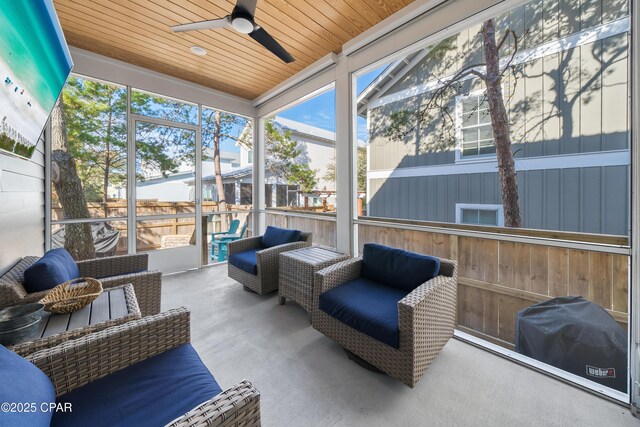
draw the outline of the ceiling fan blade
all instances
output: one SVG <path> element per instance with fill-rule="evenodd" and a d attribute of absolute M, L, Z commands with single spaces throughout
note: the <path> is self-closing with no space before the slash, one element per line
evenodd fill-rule
<path fill-rule="evenodd" d="M 223 28 L 228 28 L 231 24 L 230 17 L 226 15 L 226 17 L 218 19 L 197 22 L 178 25 L 171 27 L 173 32 L 181 32 L 190 31 L 205 30 Z"/>
<path fill-rule="evenodd" d="M 253 32 L 249 33 L 251 37 L 270 51 L 286 63 L 291 63 L 295 60 L 292 55 L 287 52 L 279 43 L 260 26 L 256 26 Z"/>
<path fill-rule="evenodd" d="M 238 0 L 236 4 L 235 8 L 239 8 L 243 9 L 243 11 L 249 14 L 253 17 L 255 14 L 257 4 L 257 0 Z"/>

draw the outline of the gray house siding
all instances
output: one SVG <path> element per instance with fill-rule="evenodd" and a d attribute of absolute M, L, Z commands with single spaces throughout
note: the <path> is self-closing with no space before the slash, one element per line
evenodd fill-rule
<path fill-rule="evenodd" d="M 518 171 L 518 183 L 524 228 L 556 230 L 619 235 L 627 235 L 629 220 L 629 166 L 624 166 L 599 167 Z M 482 173 L 435 176 L 427 176 L 370 180 L 369 189 L 372 195 L 368 207 L 368 216 L 385 217 L 452 223 L 456 222 L 456 204 L 502 204 L 497 173 Z"/>
<path fill-rule="evenodd" d="M 629 166 L 621 163 L 580 166 L 582 159 L 575 156 L 586 153 L 610 153 L 629 149 L 630 134 L 628 33 L 620 32 L 597 40 L 581 41 L 577 46 L 518 63 L 515 75 L 503 78 L 503 87 L 510 120 L 514 156 L 516 160 L 572 155 L 572 163 L 545 170 L 545 165 L 518 171 L 520 202 L 523 226 L 529 228 L 624 235 L 629 232 Z M 432 93 L 416 91 L 419 85 L 445 78 L 470 65 L 483 62 L 478 25 L 448 39 L 448 46 L 437 55 L 429 54 L 391 86 L 369 100 L 368 215 L 441 222 L 456 222 L 456 203 L 502 204 L 497 173 L 467 173 L 456 155 L 458 141 L 455 123 L 443 123 L 436 117 L 402 141 L 390 139 L 384 133 L 392 113 L 403 110 L 413 110 L 427 103 Z M 605 24 L 612 26 L 628 16 L 628 2 L 624 0 L 542 0 L 523 5 L 496 19 L 499 36 L 508 27 L 523 36 L 518 51 L 523 54 L 533 52 L 539 46 Z M 471 93 L 485 89 L 479 79 L 463 80 L 461 93 Z M 424 173 L 426 167 L 448 165 L 452 168 L 445 174 Z M 404 171 L 401 177 L 380 178 L 381 171 Z M 456 97 L 450 97 L 445 103 L 452 113 L 456 108 Z M 474 160 L 495 161 L 495 154 L 484 158 L 473 156 Z M 513 45 L 505 45 L 503 57 L 509 56 Z"/>
<path fill-rule="evenodd" d="M 552 55 L 521 65 L 523 75 L 516 80 L 509 78 L 504 85 L 505 96 L 511 97 L 508 103 L 510 117 L 513 148 L 516 157 L 520 158 L 614 150 L 629 148 L 629 111 L 627 103 L 629 91 L 627 34 L 622 34 Z M 455 145 L 454 124 L 447 124 L 452 133 L 442 136 L 439 122 L 430 123 L 416 135 L 412 135 L 403 141 L 389 140 L 384 134 L 391 113 L 405 109 L 412 109 L 426 102 L 427 94 L 390 103 L 369 110 L 370 130 L 370 170 L 383 170 L 407 167 L 453 164 L 455 160 Z M 465 81 L 465 90 L 472 92 L 483 88 L 477 80 Z M 554 80 L 554 76 L 559 78 L 558 68 L 564 70 L 562 79 Z M 451 99 L 450 107 L 455 109 L 455 102 Z M 388 93 L 395 93 L 393 87 Z M 608 57 L 615 54 L 614 59 Z"/>

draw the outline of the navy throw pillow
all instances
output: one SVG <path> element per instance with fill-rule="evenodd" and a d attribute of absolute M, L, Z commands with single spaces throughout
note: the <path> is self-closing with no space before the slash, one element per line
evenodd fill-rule
<path fill-rule="evenodd" d="M 296 242 L 300 240 L 301 232 L 300 230 L 294 230 L 286 229 L 270 226 L 268 226 L 263 236 L 261 241 L 262 247 L 267 248 L 273 247 L 289 243 Z"/>
<path fill-rule="evenodd" d="M 51 422 L 52 412 L 48 410 L 41 410 L 42 406 L 47 409 L 49 404 L 56 402 L 55 389 L 50 379 L 37 367 L 17 354 L 0 345 L 0 402 L 10 405 L 14 403 L 20 405 L 29 404 L 28 412 L 0 411 L 0 425 L 7 426 L 49 426 Z"/>
<path fill-rule="evenodd" d="M 362 269 L 362 277 L 384 283 L 384 284 L 409 291 L 413 290 L 424 283 L 438 275 L 440 267 L 440 261 L 438 258 L 408 251 L 376 244 L 368 243 L 364 245 Z"/>
<path fill-rule="evenodd" d="M 80 277 L 79 269 L 75 261 L 67 251 L 62 248 L 50 250 L 40 259 L 25 271 L 24 276 L 24 286 L 28 293 L 50 290 L 57 285 Z"/>

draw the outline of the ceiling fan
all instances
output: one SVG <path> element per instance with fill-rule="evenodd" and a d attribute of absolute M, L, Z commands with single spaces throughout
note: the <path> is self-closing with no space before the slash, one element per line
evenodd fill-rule
<path fill-rule="evenodd" d="M 179 32 L 205 30 L 223 28 L 232 28 L 241 33 L 247 34 L 287 64 L 295 60 L 268 32 L 254 21 L 254 16 L 257 4 L 257 0 L 238 0 L 231 14 L 218 19 L 196 22 L 173 26 L 171 28 L 173 32 Z"/>

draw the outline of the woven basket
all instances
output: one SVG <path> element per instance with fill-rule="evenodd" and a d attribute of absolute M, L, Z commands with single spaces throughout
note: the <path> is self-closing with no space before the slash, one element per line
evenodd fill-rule
<path fill-rule="evenodd" d="M 68 281 L 55 287 L 42 299 L 38 302 L 45 305 L 44 310 L 53 313 L 63 314 L 75 312 L 86 306 L 96 299 L 103 291 L 102 285 L 100 281 L 93 278 L 84 277 Z"/>

